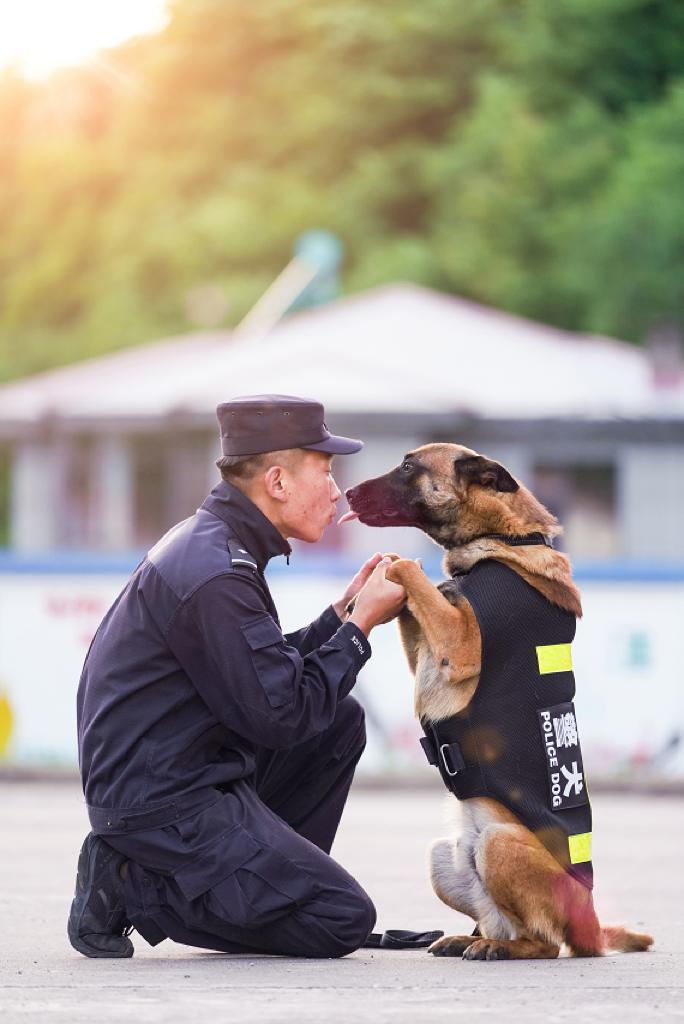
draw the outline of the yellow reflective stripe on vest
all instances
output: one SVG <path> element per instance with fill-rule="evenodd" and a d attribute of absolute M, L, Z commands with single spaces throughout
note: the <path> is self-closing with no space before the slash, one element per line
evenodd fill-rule
<path fill-rule="evenodd" d="M 562 672 L 572 671 L 572 656 L 570 644 L 552 644 L 554 645 L 537 646 L 536 650 L 539 668 L 540 675 Z"/>
<path fill-rule="evenodd" d="M 592 832 L 587 833 L 570 835 L 568 841 L 570 860 L 572 864 L 584 863 L 591 860 L 592 852 Z"/>

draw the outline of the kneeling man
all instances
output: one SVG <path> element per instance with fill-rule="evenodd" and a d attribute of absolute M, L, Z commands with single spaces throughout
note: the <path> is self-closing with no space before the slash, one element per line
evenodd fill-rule
<path fill-rule="evenodd" d="M 404 589 L 384 579 L 388 562 L 377 555 L 364 564 L 343 595 L 308 626 L 284 636 L 263 572 L 270 558 L 290 552 L 289 538 L 315 543 L 333 520 L 340 494 L 331 472 L 332 455 L 358 452 L 363 443 L 328 433 L 321 404 L 287 396 L 248 396 L 218 406 L 223 456 L 217 462 L 223 478 L 193 516 L 176 526 L 147 554 L 101 623 L 86 658 L 78 693 L 79 759 L 91 827 L 80 854 L 68 932 L 73 947 L 88 957 L 128 957 L 134 953 L 128 934 L 133 927 L 153 946 L 164 939 L 220 951 L 337 958 L 362 946 L 376 921 L 369 895 L 329 854 L 365 737 L 362 708 L 350 694 L 359 671 L 371 654 L 368 635 L 374 626 L 397 615 L 405 600 Z M 354 612 L 346 618 L 345 607 L 355 597 Z"/>

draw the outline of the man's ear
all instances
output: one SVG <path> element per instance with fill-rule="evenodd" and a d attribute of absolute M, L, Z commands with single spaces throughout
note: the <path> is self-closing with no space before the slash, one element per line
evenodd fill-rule
<path fill-rule="evenodd" d="M 270 497 L 280 501 L 284 501 L 286 497 L 286 493 L 282 479 L 282 468 L 278 465 L 270 466 L 263 476 L 263 482 L 266 490 Z"/>
<path fill-rule="evenodd" d="M 510 473 L 502 465 L 479 455 L 456 459 L 454 465 L 455 475 L 469 482 L 501 492 L 516 492 L 520 486 Z"/>

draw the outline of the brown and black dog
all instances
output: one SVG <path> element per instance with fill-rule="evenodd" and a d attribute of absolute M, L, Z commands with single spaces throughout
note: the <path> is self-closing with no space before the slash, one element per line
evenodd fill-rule
<path fill-rule="evenodd" d="M 399 618 L 400 635 L 415 683 L 415 710 L 422 723 L 439 723 L 468 709 L 481 679 L 482 656 L 481 629 L 473 607 L 461 592 L 457 574 L 468 575 L 478 563 L 501 563 L 522 578 L 545 602 L 573 618 L 582 614 L 579 591 L 573 582 L 568 558 L 545 542 L 562 531 L 556 519 L 503 466 L 455 443 L 433 443 L 415 449 L 391 472 L 347 490 L 351 512 L 342 517 L 375 526 L 417 526 L 446 551 L 444 570 L 451 579 L 435 588 L 417 562 L 394 556 L 386 577 L 407 589 L 407 603 Z M 460 801 L 461 827 L 457 838 L 438 839 L 430 853 L 432 884 L 437 896 L 450 907 L 473 918 L 478 926 L 474 935 L 444 936 L 429 948 L 437 956 L 462 956 L 467 959 L 556 958 L 564 944 L 574 956 L 597 956 L 609 950 L 642 951 L 650 947 L 653 938 L 618 927 L 602 927 L 596 917 L 590 885 L 582 884 L 511 809 L 488 795 Z M 520 744 L 532 744 L 532 737 L 521 736 Z M 507 610 L 501 607 L 501 622 L 506 622 Z M 539 537 L 536 543 L 525 544 L 526 538 Z"/>

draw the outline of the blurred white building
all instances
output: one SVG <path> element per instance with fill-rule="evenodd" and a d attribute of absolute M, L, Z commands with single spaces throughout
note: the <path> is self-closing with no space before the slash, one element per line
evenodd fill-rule
<path fill-rule="evenodd" d="M 684 708 L 678 666 L 684 665 L 684 530 L 684 385 L 676 373 L 659 373 L 644 350 L 614 340 L 574 335 L 411 286 L 398 285 L 368 292 L 287 318 L 266 337 L 207 333 L 148 344 L 0 387 L 0 533 L 8 549 L 0 553 L 0 759 L 19 764 L 75 764 L 74 695 L 83 659 L 96 627 L 145 548 L 197 507 L 219 476 L 213 462 L 220 452 L 214 406 L 236 394 L 271 392 L 298 394 L 323 400 L 330 429 L 366 440 L 361 454 L 335 459 L 335 475 L 342 487 L 386 471 L 417 445 L 433 440 L 458 441 L 501 460 L 561 517 L 586 608 L 574 647 L 585 761 L 595 776 L 637 779 L 684 776 Z M 373 531 L 354 521 L 341 528 L 331 527 L 314 550 L 298 550 L 289 567 L 276 558 L 268 574 L 287 629 L 302 625 L 339 592 L 361 559 L 376 549 L 426 556 L 426 570 L 439 577 L 438 551 L 416 530 Z M 373 655 L 356 688 L 368 711 L 370 740 L 364 770 L 426 772 L 412 714 L 411 683 L 394 625 L 373 632 Z"/>
<path fill-rule="evenodd" d="M 335 473 L 342 488 L 392 467 L 411 448 L 431 440 L 456 440 L 502 461 L 560 516 L 566 527 L 565 545 L 584 560 L 684 560 L 684 532 L 680 527 L 684 493 L 684 381 L 672 377 L 659 384 L 645 350 L 614 340 L 568 333 L 410 285 L 395 285 L 365 292 L 283 320 L 267 337 L 204 333 L 147 344 L 0 386 L 0 462 L 4 467 L 4 488 L 0 486 L 0 536 L 15 553 L 57 550 L 121 551 L 144 548 L 175 522 L 191 514 L 218 477 L 213 463 L 219 452 L 214 406 L 236 394 L 271 392 L 297 394 L 321 399 L 333 430 L 364 438 L 367 447 L 356 457 L 336 460 Z M 375 540 L 355 526 L 330 530 L 327 542 L 332 551 L 366 550 Z M 426 543 L 411 535 L 412 547 Z M 392 545 L 402 542 L 394 531 Z"/>

